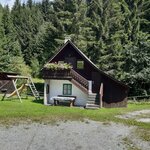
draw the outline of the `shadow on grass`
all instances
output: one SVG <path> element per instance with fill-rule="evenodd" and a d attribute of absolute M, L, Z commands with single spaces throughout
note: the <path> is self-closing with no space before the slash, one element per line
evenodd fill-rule
<path fill-rule="evenodd" d="M 43 104 L 43 99 L 39 99 L 41 100 L 33 100 L 33 102 L 39 104 Z"/>

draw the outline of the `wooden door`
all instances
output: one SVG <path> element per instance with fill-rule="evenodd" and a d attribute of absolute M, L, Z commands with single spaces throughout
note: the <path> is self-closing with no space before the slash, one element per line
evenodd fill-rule
<path fill-rule="evenodd" d="M 101 77 L 99 72 L 92 72 L 92 82 L 93 80 L 92 88 L 92 92 L 95 93 L 99 93 L 99 90 L 101 81 Z"/>

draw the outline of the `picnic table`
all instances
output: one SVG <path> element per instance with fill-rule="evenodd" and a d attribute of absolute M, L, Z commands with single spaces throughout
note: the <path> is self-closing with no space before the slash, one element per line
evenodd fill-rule
<path fill-rule="evenodd" d="M 50 99 L 54 101 L 54 104 L 55 106 L 59 104 L 59 102 L 65 102 L 66 101 L 70 103 L 70 107 L 74 106 L 74 104 L 76 97 L 74 96 L 63 96 L 59 95 L 59 96 L 50 97 L 52 98 Z"/>

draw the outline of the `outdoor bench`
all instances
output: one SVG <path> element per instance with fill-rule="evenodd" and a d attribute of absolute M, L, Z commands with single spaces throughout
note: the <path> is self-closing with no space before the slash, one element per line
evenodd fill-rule
<path fill-rule="evenodd" d="M 59 102 L 66 102 L 66 101 L 70 103 L 70 107 L 74 106 L 75 101 L 76 97 L 77 96 L 67 96 L 59 95 L 55 97 L 50 98 L 52 99 L 50 100 L 54 100 L 54 104 L 55 106 L 59 104 Z"/>

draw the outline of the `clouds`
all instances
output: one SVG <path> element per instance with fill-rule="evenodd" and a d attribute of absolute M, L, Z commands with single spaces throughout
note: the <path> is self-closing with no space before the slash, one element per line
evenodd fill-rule
<path fill-rule="evenodd" d="M 8 5 L 10 6 L 8 7 L 12 7 L 14 3 L 15 0 L 0 0 L 0 2 L 3 6 Z"/>
<path fill-rule="evenodd" d="M 15 0 L 0 0 L 0 4 L 4 5 L 2 6 L 8 5 L 11 9 L 14 4 Z M 19 0 L 23 3 L 24 2 L 27 2 L 27 0 Z M 39 2 L 43 0 L 41 0 L 34 0 L 32 1 Z"/>
<path fill-rule="evenodd" d="M 0 0 L 0 2 L 3 6 L 8 5 L 11 9 L 14 4 L 15 0 Z M 26 1 L 28 0 L 24 0 Z M 22 1 L 23 0 L 21 0 L 21 1 Z"/>

